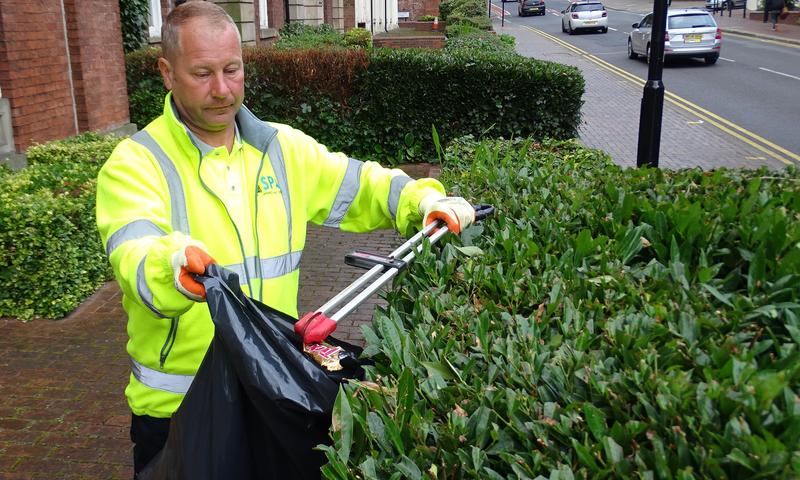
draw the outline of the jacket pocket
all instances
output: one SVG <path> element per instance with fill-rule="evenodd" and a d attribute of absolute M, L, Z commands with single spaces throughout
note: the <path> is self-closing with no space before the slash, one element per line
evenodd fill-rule
<path fill-rule="evenodd" d="M 179 321 L 180 317 L 175 317 L 171 319 L 170 328 L 168 334 L 162 347 L 160 352 L 159 361 L 160 368 L 163 369 L 167 358 L 174 344 L 177 333 Z"/>

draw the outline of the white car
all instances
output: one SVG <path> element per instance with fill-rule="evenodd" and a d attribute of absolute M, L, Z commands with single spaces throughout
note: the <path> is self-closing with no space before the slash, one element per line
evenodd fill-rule
<path fill-rule="evenodd" d="M 605 34 L 608 30 L 608 14 L 602 3 L 589 1 L 581 1 L 570 4 L 562 13 L 562 32 L 567 32 L 571 34 L 578 30 L 598 30 Z"/>
<path fill-rule="evenodd" d="M 667 13 L 664 49 L 664 58 L 677 57 L 702 57 L 709 66 L 717 62 L 721 50 L 722 34 L 713 17 L 709 12 L 701 9 L 669 9 Z M 652 13 L 647 15 L 639 22 L 632 25 L 633 29 L 629 34 L 628 43 L 628 58 L 635 59 L 641 54 L 649 59 L 653 17 Z"/>

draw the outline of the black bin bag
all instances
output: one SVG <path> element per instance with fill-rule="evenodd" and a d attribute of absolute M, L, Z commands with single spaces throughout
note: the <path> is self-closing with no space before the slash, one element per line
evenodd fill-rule
<path fill-rule="evenodd" d="M 241 291 L 237 275 L 213 264 L 201 280 L 205 286 L 208 304 L 215 327 L 215 334 L 196 376 L 180 407 L 172 417 L 167 444 L 142 473 L 141 478 L 149 480 L 172 479 L 236 479 L 303 479 L 320 477 L 320 468 L 325 462 L 325 454 L 313 448 L 320 444 L 330 444 L 329 430 L 334 402 L 341 382 L 348 378 L 363 378 L 363 370 L 356 360 L 342 361 L 343 370 L 330 373 L 302 352 L 302 341 L 292 329 L 295 319 L 247 297 Z M 354 360 L 361 354 L 361 348 L 330 338 L 328 342 L 353 353 Z"/>

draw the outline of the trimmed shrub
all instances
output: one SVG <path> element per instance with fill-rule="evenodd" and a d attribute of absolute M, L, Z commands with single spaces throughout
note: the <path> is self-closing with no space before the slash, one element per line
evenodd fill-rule
<path fill-rule="evenodd" d="M 584 84 L 579 71 L 573 67 L 500 53 L 486 53 L 477 46 L 471 49 L 448 49 L 444 52 L 411 49 L 366 51 L 349 49 L 299 50 L 284 51 L 268 48 L 246 48 L 244 52 L 247 74 L 245 103 L 261 118 L 292 125 L 303 130 L 331 148 L 367 160 L 376 160 L 384 163 L 436 161 L 430 127 L 436 126 L 445 145 L 450 139 L 469 134 L 477 136 L 486 134 L 508 138 L 522 136 L 569 138 L 575 135 L 580 119 L 580 107 Z M 132 117 L 148 111 L 151 118 L 135 120 L 141 127 L 162 112 L 163 88 L 154 66 L 158 51 L 148 50 L 127 57 Z M 492 46 L 500 52 L 502 40 Z M 159 85 L 141 90 L 141 85 Z"/>
<path fill-rule="evenodd" d="M 443 180 L 455 194 L 497 206 L 496 216 L 438 247 L 425 249 L 387 295 L 388 309 L 377 312 L 372 327 L 365 328 L 366 356 L 376 363 L 368 371 L 368 381 L 345 386 L 334 411 L 334 445 L 325 449 L 330 463 L 322 471 L 326 478 L 387 478 L 398 472 L 410 478 L 722 478 L 798 478 L 800 474 L 800 302 L 800 172 L 793 167 L 782 171 L 621 169 L 604 153 L 585 149 L 572 142 L 493 141 L 480 143 L 458 140 L 447 150 Z"/>
<path fill-rule="evenodd" d="M 59 318 L 71 312 L 87 297 L 112 276 L 95 223 L 95 179 L 101 165 L 119 141 L 117 137 L 85 134 L 75 138 L 32 147 L 29 151 L 30 166 L 18 172 L 0 176 L 0 317 L 13 317 L 25 320 L 33 318 Z"/>
<path fill-rule="evenodd" d="M 518 56 L 515 49 L 515 40 L 513 36 L 499 36 L 471 27 L 467 27 L 467 29 L 463 29 L 466 33 L 456 36 L 447 38 L 445 46 L 446 51 L 453 51 L 459 50 L 471 53 L 488 53 L 500 55 L 507 55 Z M 512 41 L 504 40 L 504 37 L 510 37 Z M 457 26 L 466 26 L 462 23 Z"/>
<path fill-rule="evenodd" d="M 87 132 L 64 140 L 31 146 L 27 151 L 27 161 L 29 165 L 40 164 L 82 164 L 86 163 L 100 167 L 109 156 L 120 140 L 118 136 L 107 134 L 100 134 L 92 132 Z"/>
<path fill-rule="evenodd" d="M 349 47 L 354 47 L 368 49 L 372 48 L 373 44 L 372 35 L 370 31 L 364 28 L 353 28 L 344 33 L 344 44 Z"/>
<path fill-rule="evenodd" d="M 447 21 L 449 25 L 451 22 L 451 15 L 455 14 L 462 16 L 484 16 L 488 17 L 487 10 L 487 4 L 480 0 L 444 0 L 439 5 L 440 20 Z"/>
<path fill-rule="evenodd" d="M 165 88 L 158 68 L 159 48 L 147 48 L 126 54 L 126 76 L 129 101 L 129 114 L 131 122 L 142 128 L 158 116 L 162 114 L 164 105 L 164 97 L 167 92 Z"/>
<path fill-rule="evenodd" d="M 296 22 L 292 22 L 281 28 L 279 40 L 274 45 L 275 48 L 284 50 L 291 49 L 308 49 L 346 47 L 345 36 L 336 30 L 330 25 L 326 24 L 322 24 L 314 26 Z"/>

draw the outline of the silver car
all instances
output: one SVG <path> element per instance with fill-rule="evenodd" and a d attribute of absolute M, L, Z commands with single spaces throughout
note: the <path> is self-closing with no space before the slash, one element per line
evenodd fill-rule
<path fill-rule="evenodd" d="M 578 1 L 570 4 L 566 9 L 562 11 L 562 32 L 568 32 L 570 35 L 579 30 L 598 30 L 603 33 L 608 32 L 608 13 L 602 3 L 595 1 Z"/>
<path fill-rule="evenodd" d="M 709 12 L 699 9 L 669 9 L 667 13 L 667 19 L 665 36 L 664 51 L 665 58 L 676 57 L 699 57 L 704 58 L 707 64 L 713 64 L 717 62 L 720 54 L 722 37 L 721 32 L 713 17 Z M 638 23 L 634 23 L 628 38 L 628 57 L 634 59 L 641 55 L 649 58 L 653 17 L 652 13 L 647 15 Z"/>

